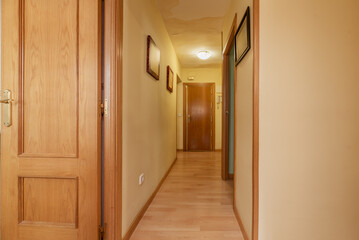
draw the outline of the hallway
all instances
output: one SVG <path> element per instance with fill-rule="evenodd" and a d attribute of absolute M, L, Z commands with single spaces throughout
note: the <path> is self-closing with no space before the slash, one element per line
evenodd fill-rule
<path fill-rule="evenodd" d="M 176 163 L 156 196 L 133 234 L 131 240 L 153 240 L 190 239 L 197 240 L 201 239 L 212 240 L 224 239 L 229 240 L 242 240 L 243 238 L 241 231 L 234 215 L 232 202 L 233 196 L 233 181 L 222 181 L 220 173 L 221 167 L 221 154 L 218 152 L 178 152 Z"/>

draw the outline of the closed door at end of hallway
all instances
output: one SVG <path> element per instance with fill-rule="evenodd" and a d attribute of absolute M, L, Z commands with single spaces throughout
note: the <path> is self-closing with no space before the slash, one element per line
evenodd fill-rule
<path fill-rule="evenodd" d="M 214 148 L 214 89 L 215 83 L 188 83 L 184 85 L 185 89 L 184 93 L 185 121 L 185 150 L 190 151 L 212 151 Z"/>

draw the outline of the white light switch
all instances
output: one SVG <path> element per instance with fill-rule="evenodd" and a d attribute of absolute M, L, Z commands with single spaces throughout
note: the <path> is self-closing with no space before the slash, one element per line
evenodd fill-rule
<path fill-rule="evenodd" d="M 182 113 L 180 113 L 179 112 L 178 117 L 182 117 Z"/>

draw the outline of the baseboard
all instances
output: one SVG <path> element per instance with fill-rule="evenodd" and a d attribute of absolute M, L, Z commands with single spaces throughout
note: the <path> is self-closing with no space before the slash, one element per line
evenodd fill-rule
<path fill-rule="evenodd" d="M 215 152 L 222 152 L 222 149 L 216 149 Z"/>
<path fill-rule="evenodd" d="M 162 178 L 157 187 L 152 194 L 135 218 L 126 234 L 123 238 L 123 240 L 129 240 L 136 229 L 138 225 L 148 208 L 152 202 L 157 193 L 161 187 L 163 183 L 169 174 L 177 160 L 177 158 L 176 158 L 171 165 L 164 176 Z"/>
<path fill-rule="evenodd" d="M 177 149 L 177 152 L 183 152 L 185 150 L 181 149 Z"/>
<path fill-rule="evenodd" d="M 235 205 L 233 208 L 235 216 L 242 232 L 243 236 L 245 240 L 249 240 L 248 236 L 245 229 L 242 221 L 238 211 Z"/>

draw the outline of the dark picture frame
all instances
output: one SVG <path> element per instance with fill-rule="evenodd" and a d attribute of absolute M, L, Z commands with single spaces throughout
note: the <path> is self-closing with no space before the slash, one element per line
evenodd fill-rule
<path fill-rule="evenodd" d="M 148 35 L 147 38 L 147 72 L 157 80 L 159 80 L 160 74 L 160 49 L 159 49 L 150 35 Z"/>
<path fill-rule="evenodd" d="M 167 90 L 171 92 L 172 94 L 173 90 L 174 78 L 174 74 L 171 68 L 169 67 L 171 66 L 167 66 Z"/>
<path fill-rule="evenodd" d="M 251 38 L 250 33 L 251 35 L 250 28 L 250 9 L 248 6 L 247 9 L 236 32 L 235 37 L 235 65 L 237 66 L 243 59 L 251 48 Z"/>

